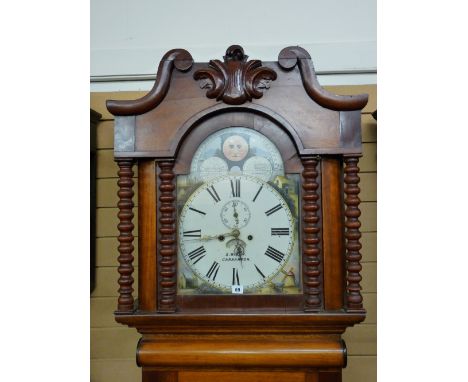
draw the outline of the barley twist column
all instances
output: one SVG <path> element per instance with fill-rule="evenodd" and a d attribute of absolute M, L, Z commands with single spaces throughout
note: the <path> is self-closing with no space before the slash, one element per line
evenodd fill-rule
<path fill-rule="evenodd" d="M 159 201 L 159 238 L 158 242 L 159 246 L 159 298 L 158 311 L 163 312 L 174 312 L 176 309 L 176 288 L 177 284 L 176 273 L 176 255 L 177 257 L 176 242 L 175 211 L 176 211 L 174 190 L 175 192 L 175 185 L 173 169 L 173 162 L 159 162 L 160 173 L 159 175 L 160 183 L 159 188 L 160 192 Z"/>
<path fill-rule="evenodd" d="M 320 264 L 321 264 L 320 253 L 320 247 L 319 204 L 318 202 L 319 198 L 318 189 L 319 185 L 317 181 L 318 173 L 317 166 L 320 158 L 311 158 L 303 159 L 302 163 L 304 168 L 302 173 L 303 181 L 303 194 L 302 199 L 303 203 L 303 222 L 302 226 L 303 236 L 303 253 L 305 300 L 304 311 L 320 311 L 322 304 L 321 288 L 322 290 Z"/>
<path fill-rule="evenodd" d="M 362 269 L 360 262 L 362 257 L 360 253 L 361 247 L 360 240 L 361 236 L 360 229 L 361 224 L 359 220 L 361 213 L 359 208 L 360 200 L 358 196 L 360 189 L 358 185 L 360 180 L 358 175 L 359 169 L 357 165 L 359 160 L 358 156 L 345 156 L 344 161 L 345 165 L 344 172 L 345 211 L 345 228 L 346 250 L 346 266 L 347 276 L 346 299 L 348 311 L 363 311 L 363 301 L 360 283 L 362 279 L 360 273 Z"/>
<path fill-rule="evenodd" d="M 134 270 L 133 265 L 133 252 L 134 248 L 133 243 L 134 238 L 133 233 L 134 226 L 132 220 L 134 216 L 133 211 L 134 204 L 133 201 L 133 172 L 132 167 L 133 163 L 131 159 L 115 159 L 119 167 L 118 176 L 118 195 L 119 199 L 118 206 L 119 210 L 118 214 L 119 222 L 118 226 L 119 234 L 118 238 L 119 244 L 118 250 L 120 255 L 118 259 L 119 264 L 118 271 L 120 275 L 118 282 L 120 287 L 118 291 L 119 292 L 117 312 L 131 312 L 134 308 L 133 287 L 132 287 L 134 280 L 132 276 Z"/>

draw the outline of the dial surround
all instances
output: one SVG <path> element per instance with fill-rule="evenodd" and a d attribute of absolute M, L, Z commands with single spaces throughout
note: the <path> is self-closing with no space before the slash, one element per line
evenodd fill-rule
<path fill-rule="evenodd" d="M 233 285 L 242 285 L 245 290 L 258 288 L 266 284 L 283 269 L 291 254 L 294 243 L 295 227 L 295 220 L 286 201 L 280 193 L 271 185 L 258 178 L 246 175 L 223 175 L 203 184 L 192 193 L 181 210 L 179 218 L 179 247 L 183 258 L 187 265 L 202 282 L 221 291 L 230 291 Z M 224 216 L 229 223 L 223 221 Z"/>

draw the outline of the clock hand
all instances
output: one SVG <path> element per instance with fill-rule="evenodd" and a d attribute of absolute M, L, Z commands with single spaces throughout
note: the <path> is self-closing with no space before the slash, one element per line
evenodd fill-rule
<path fill-rule="evenodd" d="M 236 249 L 235 247 L 236 254 L 238 254 L 241 267 L 242 269 L 243 267 L 242 258 L 243 252 L 244 250 L 242 246 L 239 242 L 239 239 L 236 244 Z M 244 244 L 245 246 L 245 243 Z"/>
<path fill-rule="evenodd" d="M 237 235 L 236 237 L 230 240 L 226 243 L 226 247 L 230 247 L 232 243 L 235 243 L 233 253 L 239 257 L 239 259 L 241 267 L 243 267 L 242 258 L 242 257 L 245 252 L 246 243 L 241 239 L 239 239 Z"/>
<path fill-rule="evenodd" d="M 237 242 L 235 243 L 241 242 L 245 245 L 244 241 L 240 239 L 239 240 L 240 232 L 238 229 L 234 229 L 230 234 L 224 236 L 234 236 L 234 239 L 229 240 L 226 244 L 226 247 L 229 247 L 232 242 Z"/>
<path fill-rule="evenodd" d="M 240 234 L 239 230 L 235 229 L 233 231 L 226 233 L 219 234 L 215 235 L 206 235 L 196 238 L 189 239 L 185 239 L 185 241 L 191 241 L 195 240 L 200 241 L 206 241 L 216 239 L 222 240 L 221 238 L 227 237 L 231 236 L 238 237 Z"/>
<path fill-rule="evenodd" d="M 238 214 L 236 209 L 237 203 L 238 202 L 233 201 L 233 206 L 234 212 L 233 216 L 235 219 L 236 223 L 235 227 L 238 228 L 239 224 L 239 219 Z"/>
<path fill-rule="evenodd" d="M 234 216 L 236 220 L 236 228 L 233 232 L 234 232 L 238 235 L 235 236 L 236 243 L 235 252 L 239 257 L 239 261 L 241 266 L 241 268 L 243 268 L 242 257 L 244 250 L 245 244 L 246 246 L 245 242 L 239 239 L 240 233 L 240 232 L 237 228 L 238 228 L 239 222 L 238 215 L 234 204 L 234 212 L 235 210 Z"/>

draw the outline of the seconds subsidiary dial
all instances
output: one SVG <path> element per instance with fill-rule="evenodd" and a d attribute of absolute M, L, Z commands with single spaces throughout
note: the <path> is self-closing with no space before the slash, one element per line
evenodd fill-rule
<path fill-rule="evenodd" d="M 290 257 L 294 242 L 294 219 L 288 206 L 281 194 L 267 182 L 255 177 L 244 175 L 232 176 L 226 175 L 214 179 L 204 184 L 194 191 L 181 210 L 179 222 L 179 235 L 180 251 L 187 265 L 202 281 L 215 288 L 230 291 L 233 286 L 243 286 L 244 290 L 260 287 L 281 271 Z"/>

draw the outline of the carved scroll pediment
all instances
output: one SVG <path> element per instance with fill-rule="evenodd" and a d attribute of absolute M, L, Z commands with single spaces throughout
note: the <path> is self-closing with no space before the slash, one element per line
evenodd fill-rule
<path fill-rule="evenodd" d="M 244 54 L 243 48 L 238 45 L 233 45 L 228 48 L 224 57 L 224 62 L 217 60 L 210 60 L 208 68 L 197 70 L 194 74 L 194 80 L 200 80 L 200 87 L 208 90 L 206 94 L 207 98 L 216 98 L 216 100 L 222 100 L 225 104 L 240 105 L 255 98 L 257 99 L 263 96 L 263 90 L 269 89 L 271 81 L 276 80 L 277 76 L 276 72 L 272 68 L 263 67 L 261 60 L 253 60 L 247 61 L 248 56 Z"/>

